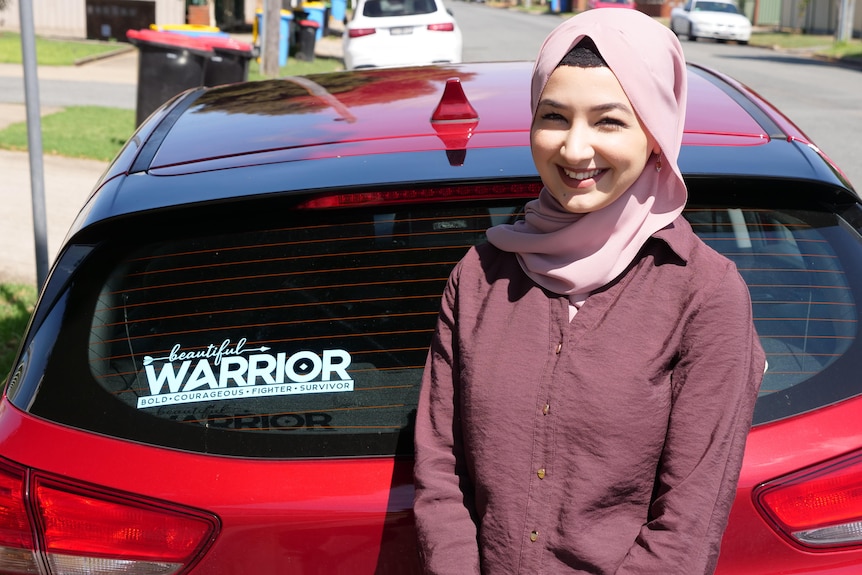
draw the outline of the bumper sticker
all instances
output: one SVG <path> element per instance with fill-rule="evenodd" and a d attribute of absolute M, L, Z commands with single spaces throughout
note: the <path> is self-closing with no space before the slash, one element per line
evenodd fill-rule
<path fill-rule="evenodd" d="M 305 350 L 289 355 L 285 352 L 267 353 L 271 347 L 246 347 L 247 339 L 243 338 L 233 344 L 229 338 L 217 345 L 211 344 L 203 349 L 184 351 L 180 344 L 174 345 L 169 354 L 163 357 L 144 356 L 143 363 L 150 395 L 138 397 L 137 409 L 177 404 L 304 394 L 350 392 L 354 391 L 354 382 L 347 371 L 351 362 L 350 353 L 341 349 L 328 349 L 318 353 Z"/>

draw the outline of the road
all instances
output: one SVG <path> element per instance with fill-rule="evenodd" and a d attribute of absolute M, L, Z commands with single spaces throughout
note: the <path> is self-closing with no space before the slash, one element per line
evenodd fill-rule
<path fill-rule="evenodd" d="M 858 136 L 862 126 L 862 109 L 859 96 L 862 92 L 862 70 L 846 68 L 807 57 L 747 46 L 700 41 L 694 43 L 685 41 L 683 45 L 688 61 L 712 67 L 738 80 L 772 103 L 802 129 L 804 133 L 841 167 L 858 189 L 862 192 L 862 139 Z"/>
<path fill-rule="evenodd" d="M 803 132 L 837 163 L 858 189 L 862 190 L 862 111 L 859 96 L 862 92 L 862 71 L 826 63 L 804 56 L 778 52 L 762 48 L 702 40 L 695 42 L 684 40 L 682 44 L 687 58 L 690 62 L 711 67 L 738 80 L 768 100 L 799 126 Z M 525 14 L 518 11 L 492 8 L 483 4 L 451 0 L 449 4 L 463 30 L 464 38 L 464 60 L 469 61 L 502 60 L 533 60 L 547 34 L 561 21 L 559 16 L 548 14 Z"/>
<path fill-rule="evenodd" d="M 461 0 L 448 0 L 448 4 L 463 31 L 463 59 L 468 62 L 534 60 L 544 39 L 562 20 L 560 16 L 546 13 L 540 14 L 526 14 L 520 11 L 489 7 L 481 3 L 468 2 Z"/>
<path fill-rule="evenodd" d="M 121 70 L 120 78 L 105 77 L 103 81 L 94 80 L 91 73 L 84 74 L 82 69 L 72 67 L 64 68 L 51 69 L 51 74 L 39 71 L 39 91 L 41 106 L 45 108 L 90 105 L 134 110 L 136 106 L 137 89 L 134 78 L 131 83 L 126 78 L 130 73 L 136 78 L 135 70 Z M 0 104 L 22 104 L 25 100 L 22 65 L 3 65 L 5 69 L 0 75 Z M 88 68 L 104 69 L 106 74 L 110 74 L 114 71 L 108 66 L 103 67 L 98 64 L 88 64 Z M 124 61 L 129 59 L 124 56 L 119 56 Z"/>

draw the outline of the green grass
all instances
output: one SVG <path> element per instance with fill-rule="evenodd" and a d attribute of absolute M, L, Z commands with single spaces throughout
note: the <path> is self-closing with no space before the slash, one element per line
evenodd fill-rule
<path fill-rule="evenodd" d="M 845 42 L 836 42 L 835 37 L 830 35 L 813 35 L 778 31 L 776 32 L 756 32 L 751 35 L 750 45 L 759 46 L 782 50 L 796 50 L 808 52 L 820 57 L 844 61 L 850 63 L 862 63 L 862 40 L 855 39 Z"/>
<path fill-rule="evenodd" d="M 858 64 L 862 64 L 862 40 L 854 40 L 846 42 L 836 42 L 828 49 L 818 53 L 820 55 Z"/>
<path fill-rule="evenodd" d="M 3 382 L 11 369 L 19 344 L 32 312 L 37 298 L 36 290 L 34 286 L 15 284 L 0 284 L 0 382 Z"/>
<path fill-rule="evenodd" d="M 820 35 L 797 34 L 786 32 L 754 32 L 751 37 L 750 44 L 760 46 L 783 49 L 812 49 L 817 50 L 829 48 L 834 42 L 834 36 Z"/>
<path fill-rule="evenodd" d="M 135 111 L 131 110 L 93 106 L 77 106 L 65 108 L 53 114 L 46 115 L 41 119 L 43 153 L 70 157 L 108 161 L 112 160 L 135 129 Z M 0 149 L 17 150 L 26 150 L 28 145 L 26 122 L 11 125 L 0 132 Z"/>
<path fill-rule="evenodd" d="M 36 37 L 36 51 L 38 64 L 45 66 L 70 66 L 98 55 L 129 49 L 129 45 L 116 42 L 102 42 L 86 40 L 74 41 L 51 39 Z M 22 63 L 21 39 L 19 34 L 10 32 L 0 32 L 0 63 Z"/>

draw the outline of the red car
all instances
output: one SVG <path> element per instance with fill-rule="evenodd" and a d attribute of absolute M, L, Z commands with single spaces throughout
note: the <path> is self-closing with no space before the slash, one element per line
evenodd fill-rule
<path fill-rule="evenodd" d="M 141 126 L 97 185 L 72 228 L 40 297 L 0 404 L 0 572 L 52 574 L 418 574 L 412 515 L 412 424 L 420 378 L 445 279 L 453 265 L 490 225 L 514 220 L 541 187 L 529 151 L 529 63 L 497 63 L 347 72 L 190 90 L 168 102 Z M 862 203 L 840 171 L 783 115 L 745 87 L 709 70 L 690 65 L 689 113 L 680 164 L 691 191 L 686 216 L 703 239 L 736 262 L 751 290 L 756 321 L 769 361 L 718 571 L 725 575 L 858 575 L 862 561 L 862 399 L 859 321 L 862 296 Z"/>

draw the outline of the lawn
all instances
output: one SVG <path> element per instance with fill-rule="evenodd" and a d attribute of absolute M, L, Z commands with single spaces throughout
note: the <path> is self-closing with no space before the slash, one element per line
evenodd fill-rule
<path fill-rule="evenodd" d="M 43 116 L 41 122 L 42 143 L 44 153 L 76 158 L 94 159 L 107 162 L 113 159 L 119 150 L 134 131 L 136 118 L 134 110 L 88 106 L 66 107 L 57 112 Z M 0 149 L 17 150 L 26 150 L 28 146 L 27 122 L 20 122 L 0 131 Z"/>
<path fill-rule="evenodd" d="M 845 42 L 837 42 L 832 35 L 815 35 L 776 31 L 769 32 L 757 32 L 753 34 L 750 41 L 751 45 L 783 50 L 800 50 L 812 53 L 820 57 L 832 58 L 850 63 L 862 63 L 862 40 L 855 39 Z"/>
<path fill-rule="evenodd" d="M 49 39 L 36 37 L 36 52 L 39 65 L 48 66 L 70 66 L 80 63 L 97 56 L 101 56 L 120 50 L 128 50 L 130 45 L 116 42 L 103 42 L 86 40 L 74 41 Z M 0 32 L 0 63 L 22 63 L 22 52 L 20 34 L 11 32 Z"/>
<path fill-rule="evenodd" d="M 36 299 L 36 290 L 34 286 L 15 284 L 0 284 L 0 382 L 4 381 L 11 368 L 20 342 L 20 338 L 24 331 L 34 307 Z"/>

